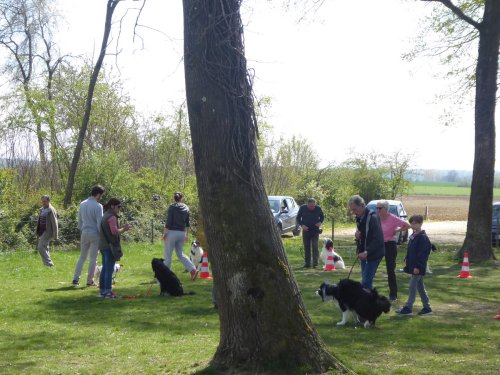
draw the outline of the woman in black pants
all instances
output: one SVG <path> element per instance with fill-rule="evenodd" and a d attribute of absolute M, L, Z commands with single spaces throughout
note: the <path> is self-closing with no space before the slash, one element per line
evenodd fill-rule
<path fill-rule="evenodd" d="M 395 272 L 397 253 L 397 244 L 395 236 L 398 231 L 407 231 L 411 226 L 405 221 L 390 213 L 389 210 L 389 202 L 385 200 L 377 202 L 376 207 L 379 215 L 384 238 L 385 253 L 386 269 L 388 277 L 389 293 L 389 298 L 391 302 L 397 300 L 397 284 Z"/>

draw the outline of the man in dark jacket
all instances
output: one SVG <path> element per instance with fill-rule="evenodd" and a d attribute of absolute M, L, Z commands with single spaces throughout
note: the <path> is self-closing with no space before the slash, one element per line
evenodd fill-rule
<path fill-rule="evenodd" d="M 305 261 L 304 268 L 310 268 L 311 264 L 311 246 L 312 248 L 312 252 L 313 266 L 315 269 L 318 265 L 319 249 L 318 244 L 320 231 L 320 227 L 324 219 L 324 215 L 320 206 L 317 204 L 315 199 L 309 198 L 306 204 L 302 205 L 299 209 L 296 219 L 296 225 L 301 227 L 302 231 L 304 250 Z"/>
<path fill-rule="evenodd" d="M 58 239 L 58 224 L 57 213 L 54 207 L 50 203 L 50 197 L 47 195 L 43 195 L 41 199 L 42 205 L 37 222 L 36 232 L 38 239 L 37 249 L 45 266 L 53 268 L 54 264 L 50 256 L 49 247 L 49 241 Z"/>
<path fill-rule="evenodd" d="M 384 239 L 379 217 L 377 213 L 368 209 L 363 198 L 358 195 L 353 195 L 348 202 L 350 211 L 356 216 L 357 230 L 355 234 L 357 245 L 357 255 L 360 260 L 361 265 L 362 279 L 361 283 L 364 288 L 369 290 L 373 289 L 373 280 L 379 264 L 385 253 L 384 246 Z"/>

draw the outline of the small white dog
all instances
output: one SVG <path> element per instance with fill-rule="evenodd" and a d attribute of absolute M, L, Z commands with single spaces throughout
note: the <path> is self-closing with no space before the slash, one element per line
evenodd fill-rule
<path fill-rule="evenodd" d="M 203 255 L 204 251 L 199 242 L 200 241 L 194 241 L 192 242 L 190 252 L 190 259 L 192 263 L 193 263 L 197 270 L 200 270 L 203 259 Z"/>
<path fill-rule="evenodd" d="M 116 275 L 119 272 L 122 267 L 120 264 L 116 263 L 115 262 L 114 269 L 112 276 L 112 281 L 114 284 Z M 95 280 L 99 281 L 99 279 L 102 269 L 102 265 L 97 265 L 99 266 L 96 266 L 95 274 L 94 276 Z"/>
<path fill-rule="evenodd" d="M 333 242 L 332 240 L 328 238 L 324 238 L 323 241 L 323 246 L 322 251 L 320 255 L 322 261 L 326 266 L 326 263 L 329 253 L 328 249 L 331 248 L 333 253 L 334 265 L 335 269 L 345 269 L 345 265 L 343 260 L 341 256 L 339 254 L 335 253 L 333 246 Z"/>

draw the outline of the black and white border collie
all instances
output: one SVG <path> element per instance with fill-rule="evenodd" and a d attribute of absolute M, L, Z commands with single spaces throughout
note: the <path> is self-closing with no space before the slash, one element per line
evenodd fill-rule
<path fill-rule="evenodd" d="M 189 257 L 192 263 L 193 263 L 197 270 L 200 270 L 202 264 L 203 258 L 203 252 L 204 252 L 199 241 L 196 240 L 192 242 L 190 250 L 190 255 Z"/>
<path fill-rule="evenodd" d="M 338 304 L 342 312 L 342 320 L 336 325 L 345 325 L 350 311 L 355 321 L 363 324 L 365 328 L 375 325 L 375 322 L 382 312 L 389 313 L 391 305 L 390 302 L 385 296 L 380 296 L 376 290 L 369 291 L 363 288 L 360 282 L 348 279 L 341 279 L 338 284 L 332 284 L 326 281 L 322 283 L 320 287 L 315 294 L 321 297 L 324 302 L 328 297 L 332 297 Z"/>

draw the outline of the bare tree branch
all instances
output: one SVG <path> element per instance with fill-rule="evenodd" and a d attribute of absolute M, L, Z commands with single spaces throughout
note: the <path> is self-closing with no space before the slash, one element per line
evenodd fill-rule
<path fill-rule="evenodd" d="M 139 19 L 145 6 L 146 2 L 146 0 L 143 0 L 143 2 L 139 10 L 134 27 L 134 36 L 133 41 L 135 41 L 135 36 L 137 35 L 136 30 L 138 25 Z M 141 40 L 143 40 L 142 38 L 141 36 Z"/>
<path fill-rule="evenodd" d="M 458 17 L 473 26 L 477 29 L 479 30 L 481 27 L 481 23 L 479 23 L 470 17 L 465 14 L 461 9 L 454 4 L 453 4 L 451 0 L 422 0 L 420 1 L 429 2 L 437 2 L 441 3 L 448 8 Z"/>
<path fill-rule="evenodd" d="M 66 207 L 70 204 L 73 192 L 75 177 L 79 161 L 86 135 L 86 133 L 90 118 L 92 106 L 93 93 L 96 85 L 99 73 L 106 55 L 106 50 L 109 44 L 108 41 L 111 31 L 113 13 L 116 7 L 121 0 L 108 0 L 106 8 L 107 9 L 106 14 L 103 38 L 99 55 L 92 72 L 85 104 L 85 111 L 78 137 L 78 139 L 70 169 L 64 202 L 64 207 Z"/>

